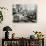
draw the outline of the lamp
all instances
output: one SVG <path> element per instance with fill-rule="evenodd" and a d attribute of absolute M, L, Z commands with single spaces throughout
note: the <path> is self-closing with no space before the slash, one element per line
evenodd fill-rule
<path fill-rule="evenodd" d="M 9 39 L 9 32 L 8 31 L 12 31 L 12 29 L 8 26 L 7 26 L 3 28 L 3 31 L 6 31 L 5 34 L 5 39 Z"/>

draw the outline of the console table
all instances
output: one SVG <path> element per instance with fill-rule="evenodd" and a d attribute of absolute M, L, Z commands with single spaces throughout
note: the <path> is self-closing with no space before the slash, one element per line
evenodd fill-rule
<path fill-rule="evenodd" d="M 42 39 L 28 39 L 24 38 L 21 38 L 17 39 L 2 39 L 2 46 L 44 46 L 44 38 Z"/>

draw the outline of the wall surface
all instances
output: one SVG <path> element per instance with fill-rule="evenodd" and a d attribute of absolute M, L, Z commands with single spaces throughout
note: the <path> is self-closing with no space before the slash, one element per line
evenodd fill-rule
<path fill-rule="evenodd" d="M 46 0 L 0 0 L 0 6 L 3 7 L 3 6 L 7 8 L 8 10 L 7 12 L 6 8 L 4 11 L 4 9 L 2 10 L 4 19 L 2 23 L 0 23 L 0 46 L 2 46 L 2 38 L 4 38 L 4 34 L 3 29 L 4 26 L 8 26 L 8 25 L 12 28 L 12 32 L 10 32 L 10 37 L 12 33 L 15 32 L 17 38 L 18 37 L 23 37 L 21 36 L 25 37 L 29 37 L 32 33 L 33 35 L 33 31 L 40 31 L 44 33 L 45 37 L 46 37 Z M 12 13 L 12 4 L 37 4 L 38 7 L 36 8 L 38 9 L 37 12 L 37 23 L 14 23 L 12 22 L 13 18 Z M 45 46 L 46 46 L 46 38 L 45 39 Z M 1 10 L 1 9 L 0 8 L 0 10 Z"/>

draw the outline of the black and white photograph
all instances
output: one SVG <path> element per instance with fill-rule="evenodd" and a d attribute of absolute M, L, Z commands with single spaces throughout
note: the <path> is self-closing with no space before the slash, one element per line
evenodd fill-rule
<path fill-rule="evenodd" d="M 13 21 L 14 22 L 37 22 L 37 5 L 35 4 L 15 4 L 17 5 L 13 4 L 12 9 Z"/>

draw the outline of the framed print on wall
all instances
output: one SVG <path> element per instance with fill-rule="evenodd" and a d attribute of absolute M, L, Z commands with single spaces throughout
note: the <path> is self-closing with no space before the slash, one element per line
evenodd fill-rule
<path fill-rule="evenodd" d="M 12 9 L 13 21 L 14 22 L 31 22 L 36 23 L 37 21 L 37 5 L 36 4 L 32 5 L 34 4 L 15 4 L 17 5 L 13 4 Z"/>

